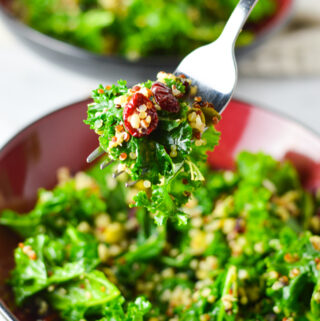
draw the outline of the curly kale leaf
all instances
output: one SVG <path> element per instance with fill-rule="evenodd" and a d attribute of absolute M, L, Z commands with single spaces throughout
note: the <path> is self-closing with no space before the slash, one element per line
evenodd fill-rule
<path fill-rule="evenodd" d="M 295 169 L 290 163 L 286 162 L 282 163 L 277 161 L 270 156 L 263 153 L 258 153 L 254 154 L 249 152 L 241 152 L 237 157 L 237 166 L 240 175 L 243 180 L 248 184 L 256 185 L 257 186 L 262 185 L 267 180 L 271 181 L 276 189 L 276 193 L 280 195 L 290 190 L 296 189 L 300 189 L 301 187 L 299 182 L 299 178 Z"/>
<path fill-rule="evenodd" d="M 138 297 L 134 302 L 130 302 L 127 309 L 127 313 L 125 319 L 125 321 L 143 321 L 144 319 L 143 317 L 150 311 L 151 307 L 151 305 L 149 301 L 142 297 Z"/>
<path fill-rule="evenodd" d="M 136 216 L 138 220 L 139 224 L 139 229 L 138 231 L 136 248 L 133 250 L 129 250 L 124 256 L 126 263 L 131 264 L 135 262 L 143 262 L 148 261 L 152 259 L 156 259 L 161 253 L 165 245 L 166 237 L 166 232 L 165 228 L 156 226 L 156 225 L 150 216 L 144 208 L 141 208 L 137 210 Z"/>
<path fill-rule="evenodd" d="M 98 103 L 103 103 L 107 102 L 108 103 L 114 98 L 122 95 L 127 93 L 128 91 L 127 82 L 124 80 L 118 80 L 117 85 L 113 84 L 109 86 L 104 87 L 101 85 L 95 90 L 92 91 L 92 97 L 95 103 L 100 104 Z M 93 109 L 89 108 L 89 110 L 93 110 L 95 105 L 93 105 L 92 108 Z M 99 90 L 100 89 L 104 90 L 102 94 Z"/>
<path fill-rule="evenodd" d="M 98 321 L 111 321 L 109 320 L 118 321 L 141 321 L 145 320 L 144 316 L 150 311 L 151 307 L 150 302 L 143 297 L 138 297 L 134 302 L 130 302 L 127 307 L 126 312 L 123 308 L 119 299 L 113 306 L 111 305 L 106 306 L 104 313 L 104 318 Z"/>
<path fill-rule="evenodd" d="M 220 291 L 220 300 L 216 303 L 212 314 L 216 316 L 217 321 L 235 321 L 238 310 L 238 303 L 237 305 L 238 297 L 238 292 L 237 294 L 238 289 L 237 270 L 236 266 L 230 266 L 226 272 L 223 282 L 220 286 L 221 286 Z"/>
<path fill-rule="evenodd" d="M 134 198 L 135 203 L 134 206 L 138 206 L 144 207 L 156 216 L 153 217 L 158 225 L 163 225 L 170 218 L 174 220 L 179 225 L 187 225 L 187 215 L 182 211 L 181 207 L 187 202 L 192 191 L 200 184 L 199 180 L 190 180 L 188 184 L 184 183 L 188 176 L 186 173 L 190 165 L 185 162 L 174 165 L 174 174 L 165 180 L 163 184 L 152 186 L 152 193 L 150 198 L 145 191 L 140 191 Z"/>
<path fill-rule="evenodd" d="M 200 295 L 199 299 L 188 308 L 183 311 L 179 320 L 186 321 L 198 321 L 202 315 L 208 315 L 209 320 L 222 321 L 235 321 L 237 317 L 238 307 L 238 289 L 237 270 L 235 266 L 230 266 L 227 270 L 220 274 L 207 288 L 210 292 L 210 296 L 214 298 L 214 301 L 210 303 L 208 297 Z"/>
<path fill-rule="evenodd" d="M 281 234 L 279 250 L 265 260 L 267 264 L 268 276 L 267 288 L 266 292 L 268 296 L 274 300 L 274 304 L 284 317 L 289 317 L 293 312 L 299 315 L 310 314 L 311 320 L 320 318 L 320 308 L 319 291 L 320 279 L 318 262 L 320 254 L 320 237 L 307 232 L 299 237 L 295 232 L 286 227 Z"/>
<path fill-rule="evenodd" d="M 220 138 L 221 134 L 212 126 L 210 126 L 203 132 L 201 139 L 205 143 L 201 145 L 194 148 L 192 152 L 190 157 L 192 161 L 196 163 L 201 169 L 203 171 L 205 171 L 208 152 L 212 151 L 219 143 Z"/>
<path fill-rule="evenodd" d="M 16 300 L 19 305 L 28 298 L 51 285 L 66 282 L 95 267 L 99 262 L 97 251 L 97 244 L 94 238 L 89 235 L 83 234 L 70 227 L 67 229 L 63 238 L 50 239 L 47 235 L 41 234 L 28 239 L 15 250 L 15 268 L 12 272 L 12 276 L 10 282 L 15 293 Z"/>
<path fill-rule="evenodd" d="M 106 202 L 107 206 L 108 214 L 112 215 L 121 212 L 125 212 L 129 209 L 126 201 L 126 195 L 128 190 L 122 182 L 115 180 L 112 176 L 113 172 L 116 170 L 115 165 L 111 165 L 103 171 L 101 171 L 99 164 L 97 164 L 89 169 L 86 173 L 93 178 L 99 187 L 100 192 L 104 200 L 108 200 Z"/>
<path fill-rule="evenodd" d="M 187 122 L 183 122 L 178 127 L 174 128 L 167 133 L 162 133 L 160 130 L 155 132 L 154 135 L 156 135 L 156 141 L 162 144 L 162 145 L 170 150 L 170 146 L 175 145 L 177 148 L 178 154 L 182 160 L 186 156 L 190 154 L 192 146 L 192 128 Z"/>
<path fill-rule="evenodd" d="M 198 203 L 198 207 L 204 215 L 210 214 L 214 207 L 216 199 L 223 194 L 231 194 L 236 186 L 239 180 L 237 173 L 229 171 L 228 172 L 216 171 L 207 168 L 204 170 L 202 170 L 205 180 L 204 184 L 199 187 L 194 191 L 194 195 Z"/>
<path fill-rule="evenodd" d="M 0 224 L 9 227 L 16 232 L 21 236 L 25 238 L 33 235 L 37 235 L 41 231 L 42 227 L 40 225 L 43 212 L 34 210 L 27 214 L 23 215 L 11 210 L 4 210 L 1 214 L 0 220 Z"/>
<path fill-rule="evenodd" d="M 65 320 L 76 321 L 81 319 L 85 319 L 91 315 L 95 316 L 99 314 L 102 318 L 105 307 L 120 299 L 120 292 L 115 285 L 108 280 L 102 272 L 96 270 L 91 272 L 82 274 L 80 278 L 72 280 L 56 288 L 55 291 L 48 293 L 48 298 L 53 308 L 57 310 Z"/>
<path fill-rule="evenodd" d="M 119 80 L 117 85 L 107 86 L 105 89 L 101 84 L 98 89 L 92 91 L 92 96 L 94 103 L 88 105 L 87 118 L 84 123 L 89 125 L 91 129 L 95 130 L 96 132 L 103 133 L 99 138 L 100 143 L 101 147 L 107 150 L 109 146 L 109 142 L 115 134 L 114 124 L 122 121 L 123 108 L 118 108 L 114 102 L 114 98 L 122 95 L 127 93 L 128 89 L 126 85 L 126 81 Z M 117 153 L 119 149 L 114 149 L 114 148 L 109 151 L 115 158 L 119 156 Z"/>
<path fill-rule="evenodd" d="M 92 222 L 94 215 L 105 211 L 107 207 L 97 191 L 86 188 L 77 190 L 74 179 L 62 185 L 56 187 L 51 191 L 41 189 L 39 192 L 38 200 L 33 210 L 27 214 L 21 215 L 15 212 L 8 210 L 3 212 L 0 218 L 0 224 L 10 227 L 24 237 L 28 237 L 45 232 L 51 235 L 61 235 L 68 225 L 77 226 L 80 222 L 85 221 Z"/>
<path fill-rule="evenodd" d="M 131 143 L 133 147 L 134 147 L 132 151 L 136 153 L 137 157 L 131 166 L 131 175 L 133 180 L 140 179 L 150 180 L 151 184 L 158 184 L 161 177 L 163 175 L 167 176 L 172 174 L 173 168 L 173 164 L 172 160 L 169 156 L 164 147 L 164 146 L 158 143 L 147 140 L 143 142 L 139 141 L 140 140 L 132 137 Z"/>
<path fill-rule="evenodd" d="M 159 225 L 164 224 L 169 217 L 181 225 L 187 225 L 187 217 L 181 208 L 188 200 L 191 194 L 199 188 L 205 180 L 203 173 L 203 166 L 207 157 L 206 153 L 208 146 L 214 147 L 218 143 L 220 135 L 215 129 L 209 128 L 203 135 L 206 144 L 195 148 L 193 152 L 189 155 L 194 142 L 191 141 L 192 133 L 191 127 L 186 123 L 172 129 L 171 128 L 170 135 L 162 135 L 161 143 L 169 149 L 171 145 L 176 145 L 178 150 L 181 152 L 181 156 L 174 159 L 174 163 L 162 147 L 161 159 L 158 161 L 169 169 L 166 173 L 163 184 L 152 186 L 152 193 L 150 198 L 144 191 L 138 193 L 134 199 L 136 203 L 135 205 L 147 208 L 151 213 L 155 214 L 155 219 Z M 202 167 L 198 168 L 198 163 Z"/>
<path fill-rule="evenodd" d="M 174 79 L 170 79 L 166 78 L 165 81 L 166 85 L 170 88 L 172 88 L 172 86 L 175 86 L 180 92 L 184 94 L 186 92 L 186 88 L 184 84 L 182 82 L 180 78 Z"/>

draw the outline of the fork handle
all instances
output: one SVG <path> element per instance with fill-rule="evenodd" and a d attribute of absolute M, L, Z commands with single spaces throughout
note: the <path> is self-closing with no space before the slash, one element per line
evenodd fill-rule
<path fill-rule="evenodd" d="M 234 46 L 237 39 L 249 15 L 254 7 L 258 1 L 259 0 L 240 0 L 227 22 L 225 27 L 220 37 L 222 39 L 226 41 L 227 41 Z"/>

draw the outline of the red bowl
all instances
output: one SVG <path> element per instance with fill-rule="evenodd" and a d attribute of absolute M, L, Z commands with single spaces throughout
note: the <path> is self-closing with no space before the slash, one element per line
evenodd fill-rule
<path fill-rule="evenodd" d="M 144 57 L 132 62 L 125 58 L 115 55 L 96 54 L 87 50 L 49 36 L 34 29 L 26 25 L 18 20 L 12 9 L 13 0 L 0 0 L 0 12 L 8 28 L 19 38 L 25 43 L 41 55 L 54 62 L 62 65 L 67 68 L 70 68 L 78 72 L 90 74 L 95 76 L 100 75 L 100 78 L 105 76 L 105 72 L 109 70 L 111 65 L 114 67 L 125 65 L 125 72 L 137 73 L 152 76 L 161 68 L 170 69 L 174 70 L 181 60 L 181 57 L 175 56 L 165 56 L 161 55 L 157 56 Z M 247 25 L 246 28 L 252 30 L 255 34 L 254 42 L 236 49 L 237 56 L 241 56 L 246 54 L 263 42 L 284 26 L 289 21 L 294 4 L 294 0 L 276 0 L 276 9 L 274 14 L 256 24 Z M 134 69 L 136 65 L 140 69 Z"/>
<path fill-rule="evenodd" d="M 40 119 L 16 135 L 0 152 L 0 209 L 9 208 L 24 211 L 31 208 L 36 197 L 38 187 L 52 188 L 56 183 L 56 170 L 62 166 L 68 166 L 73 173 L 85 169 L 87 165 L 85 161 L 86 157 L 98 144 L 97 135 L 91 131 L 82 121 L 86 115 L 87 101 L 82 101 L 54 112 Z M 320 186 L 320 137 L 293 121 L 278 115 L 234 99 L 223 114 L 223 118 L 218 127 L 222 134 L 220 144 L 213 153 L 209 153 L 209 163 L 216 168 L 232 168 L 234 164 L 234 157 L 240 150 L 262 151 L 271 155 L 278 159 L 290 159 L 297 168 L 306 188 L 313 189 Z M 13 264 L 12 252 L 18 241 L 15 235 L 5 228 L 0 228 L 0 312 L 7 313 L 13 310 L 12 297 L 5 283 Z M 25 315 L 25 311 L 14 311 L 18 320 L 35 320 Z"/>

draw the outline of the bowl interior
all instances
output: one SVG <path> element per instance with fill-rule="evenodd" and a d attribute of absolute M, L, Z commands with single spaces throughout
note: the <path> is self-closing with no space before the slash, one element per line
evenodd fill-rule
<path fill-rule="evenodd" d="M 0 210 L 4 208 L 10 208 L 21 211 L 29 210 L 33 204 L 39 187 L 52 188 L 56 182 L 56 170 L 62 166 L 68 166 L 73 173 L 86 168 L 85 158 L 98 144 L 97 136 L 82 122 L 86 115 L 87 100 L 72 105 L 45 116 L 22 131 L 9 142 L 0 152 Z M 220 145 L 213 152 L 209 153 L 209 162 L 215 168 L 222 168 L 231 169 L 234 165 L 234 157 L 240 151 L 245 149 L 251 151 L 263 151 L 279 159 L 288 159 L 292 161 L 298 170 L 306 187 L 312 189 L 320 186 L 320 138 L 297 123 L 275 114 L 239 101 L 233 100 L 223 114 L 223 118 L 217 128 L 222 132 Z M 17 237 L 7 229 L 0 227 L 0 302 L 13 310 L 12 297 L 5 282 L 13 265 L 12 252 L 18 241 Z M 14 310 L 18 320 L 35 320 L 24 312 Z"/>

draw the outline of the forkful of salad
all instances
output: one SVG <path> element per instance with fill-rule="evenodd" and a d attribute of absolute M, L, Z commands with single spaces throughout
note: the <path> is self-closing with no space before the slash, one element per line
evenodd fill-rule
<path fill-rule="evenodd" d="M 86 158 L 89 163 L 105 154 L 105 158 L 100 165 L 101 169 L 116 163 L 114 177 L 126 173 L 132 178 L 125 186 L 140 185 L 144 190 L 138 193 L 135 199 L 136 205 L 147 207 L 154 214 L 166 209 L 173 213 L 179 213 L 181 206 L 187 202 L 192 192 L 204 179 L 203 171 L 206 161 L 206 152 L 218 144 L 219 134 L 214 127 L 220 119 L 220 115 L 231 99 L 237 80 L 237 68 L 234 50 L 236 40 L 250 13 L 258 0 L 240 0 L 229 19 L 220 37 L 214 42 L 195 50 L 183 59 L 173 74 L 162 72 L 158 73 L 156 81 L 147 81 L 128 88 L 125 81 L 120 81 L 115 85 L 99 88 L 93 91 L 93 103 L 88 105 L 88 117 L 85 123 L 99 135 L 99 147 Z M 183 222 L 183 212 L 180 218 Z"/>

